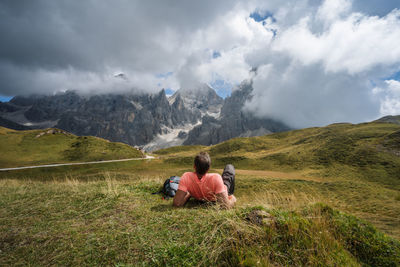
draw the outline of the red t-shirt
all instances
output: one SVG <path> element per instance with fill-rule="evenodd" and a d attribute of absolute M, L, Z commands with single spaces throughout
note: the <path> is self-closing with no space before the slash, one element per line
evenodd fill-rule
<path fill-rule="evenodd" d="M 216 201 L 215 195 L 223 192 L 227 192 L 227 188 L 224 184 L 222 178 L 219 174 L 215 173 L 206 173 L 200 180 L 195 172 L 187 172 L 182 175 L 179 185 L 178 189 L 185 192 L 189 192 L 191 196 L 199 200 Z"/>

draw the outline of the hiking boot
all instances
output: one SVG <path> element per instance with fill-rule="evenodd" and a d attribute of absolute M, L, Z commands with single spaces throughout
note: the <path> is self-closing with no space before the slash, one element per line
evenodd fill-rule
<path fill-rule="evenodd" d="M 228 191 L 228 195 L 232 195 L 234 193 L 235 181 L 235 169 L 233 165 L 231 164 L 227 164 L 224 169 L 223 173 L 222 174 L 223 183 L 227 186 Z"/>

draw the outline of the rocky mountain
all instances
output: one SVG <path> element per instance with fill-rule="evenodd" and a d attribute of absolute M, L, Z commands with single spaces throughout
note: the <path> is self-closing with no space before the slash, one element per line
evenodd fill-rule
<path fill-rule="evenodd" d="M 178 98 L 171 106 L 163 90 L 156 94 L 121 95 L 113 94 L 86 96 L 79 95 L 75 92 L 68 92 L 51 96 L 33 97 L 16 97 L 8 103 L 2 103 L 0 109 L 5 110 L 7 104 L 16 109 L 0 112 L 0 116 L 6 119 L 22 125 L 38 128 L 56 127 L 78 135 L 89 135 L 102 137 L 112 141 L 118 141 L 133 145 L 143 146 L 150 142 L 156 135 L 165 133 L 166 128 L 173 128 L 197 122 L 199 118 L 184 106 Z"/>
<path fill-rule="evenodd" d="M 224 100 L 216 94 L 215 90 L 211 88 L 208 85 L 204 84 L 195 89 L 181 89 L 174 93 L 168 100 L 171 106 L 178 111 L 179 116 L 182 116 L 181 121 L 190 121 L 190 123 L 182 123 L 174 127 L 164 126 L 164 132 L 155 136 L 155 138 L 144 146 L 145 150 L 150 151 L 167 147 L 181 145 L 184 143 L 192 129 L 196 126 L 200 124 L 203 117 L 206 116 L 219 117 Z M 187 118 L 189 115 L 190 119 Z"/>
<path fill-rule="evenodd" d="M 22 125 L 17 123 L 4 118 L 0 117 L 0 126 L 5 127 L 10 129 L 19 130 L 28 130 L 32 129 L 31 127 Z"/>
<path fill-rule="evenodd" d="M 290 130 L 290 128 L 283 123 L 266 118 L 261 119 L 256 117 L 250 113 L 245 112 L 243 109 L 246 101 L 251 99 L 252 95 L 251 94 L 253 89 L 251 81 L 245 81 L 234 91 L 230 97 L 226 98 L 222 107 L 220 116 L 216 118 L 209 116 L 204 116 L 201 124 L 195 127 L 189 134 L 184 144 L 189 145 L 194 144 L 209 145 L 216 144 L 235 137 L 245 137 L 265 135 L 270 133 Z"/>
<path fill-rule="evenodd" d="M 215 117 L 219 117 L 224 101 L 221 97 L 217 95 L 215 91 L 207 85 L 204 84 L 199 87 L 201 88 L 191 89 L 181 89 L 176 92 L 168 99 L 171 104 L 178 100 L 181 101 L 186 108 L 196 114 L 200 114 L 199 119 L 205 115 Z"/>
<path fill-rule="evenodd" d="M 117 94 L 83 95 L 70 91 L 49 96 L 38 95 L 26 97 L 18 96 L 5 103 L 0 103 L 0 126 L 16 129 L 56 127 L 78 135 L 89 135 L 101 137 L 113 141 L 117 141 L 141 147 L 149 151 L 176 145 L 189 144 L 202 144 L 206 145 L 215 144 L 234 137 L 259 135 L 290 129 L 283 124 L 269 119 L 259 119 L 243 111 L 244 102 L 251 98 L 252 84 L 246 81 L 229 97 L 224 100 L 216 94 L 215 90 L 206 85 L 193 89 L 180 89 L 167 99 L 164 89 L 156 94 Z"/>

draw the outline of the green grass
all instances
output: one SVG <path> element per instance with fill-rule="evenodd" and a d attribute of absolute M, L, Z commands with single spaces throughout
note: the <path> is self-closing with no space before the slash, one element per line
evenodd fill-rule
<path fill-rule="evenodd" d="M 30 165 L 36 165 L 54 163 L 76 162 L 89 161 L 96 161 L 112 159 L 132 158 L 143 157 L 142 153 L 136 149 L 125 144 L 112 142 L 99 138 L 87 136 L 79 137 L 71 134 L 58 132 L 54 134 L 47 134 L 37 137 L 41 133 L 47 132 L 49 129 L 43 130 L 15 131 L 0 127 L 0 144 L 2 153 L 0 155 L 0 168 L 25 166 Z"/>
<path fill-rule="evenodd" d="M 209 152 L 212 158 L 214 167 L 222 168 L 227 163 L 231 162 L 241 169 L 288 171 L 306 171 L 317 176 L 332 175 L 344 176 L 348 178 L 360 178 L 382 183 L 400 189 L 400 125 L 385 123 L 365 123 L 357 125 L 345 124 L 335 124 L 325 127 L 304 129 L 258 137 L 244 138 L 236 138 L 211 147 L 203 147 L 198 149 L 187 147 L 172 148 L 155 153 L 170 162 L 176 164 L 187 163 L 200 149 Z"/>
<path fill-rule="evenodd" d="M 337 124 L 321 128 L 313 128 L 251 138 L 237 138 L 211 147 L 197 146 L 181 146 L 157 151 L 158 159 L 137 161 L 0 172 L 0 265 L 91 265 L 138 266 L 400 266 L 400 217 L 399 136 L 400 126 L 386 123 Z M 192 170 L 193 156 L 201 150 L 210 151 L 213 171 L 219 173 L 226 163 L 233 163 L 237 168 L 235 196 L 239 199 L 234 210 L 221 210 L 216 206 L 204 205 L 191 201 L 182 209 L 174 209 L 170 200 L 162 200 L 160 195 L 153 195 L 167 177 Z M 86 155 L 87 151 L 96 151 L 97 145 L 90 149 L 90 141 L 76 137 L 61 148 L 62 156 Z"/>
<path fill-rule="evenodd" d="M 197 153 L 195 152 L 206 148 L 206 146 L 194 145 L 191 146 L 178 146 L 162 149 L 158 150 L 157 153 L 159 155 L 163 155 L 180 152 L 183 153 Z"/>
<path fill-rule="evenodd" d="M 398 195 L 400 191 L 400 125 L 385 123 L 374 122 L 354 125 L 350 124 L 335 124 L 320 128 L 311 128 L 280 133 L 258 137 L 244 138 L 236 138 L 214 146 L 199 148 L 210 153 L 212 160 L 213 167 L 221 169 L 228 163 L 233 163 L 237 169 L 274 171 L 289 175 L 296 174 L 301 180 L 305 177 L 318 178 L 319 183 L 308 184 L 306 189 L 302 186 L 305 182 L 298 183 L 294 181 L 289 182 L 280 180 L 276 183 L 292 188 L 298 187 L 301 191 L 307 194 L 317 195 L 318 200 L 322 196 L 330 203 L 339 209 L 348 211 L 372 222 L 380 229 L 396 237 L 400 237 L 400 223 Z M 169 166 L 192 166 L 194 156 L 200 151 L 189 147 L 180 147 L 156 152 Z M 261 189 L 266 191 L 270 190 L 271 183 L 265 186 L 257 184 L 250 189 L 251 193 Z M 256 180 L 265 180 L 261 173 L 248 176 L 252 184 Z"/>
<path fill-rule="evenodd" d="M 159 195 L 152 195 L 159 187 L 163 177 L 150 177 L 130 175 L 119 181 L 111 174 L 105 173 L 96 181 L 84 182 L 76 180 L 45 182 L 2 180 L 0 190 L 0 251 L 0 264 L 5 265 L 96 265 L 205 266 L 215 265 L 224 266 L 286 265 L 331 266 L 359 266 L 363 265 L 396 266 L 400 259 L 400 245 L 398 241 L 383 234 L 367 222 L 337 211 L 323 204 L 310 205 L 294 210 L 278 207 L 247 206 L 243 203 L 233 210 L 221 210 L 216 206 L 200 206 L 192 202 L 184 209 L 176 209 L 171 206 L 171 201 L 162 200 Z M 245 187 L 238 187 L 238 195 L 245 195 Z M 269 202 L 268 197 L 257 201 Z"/>

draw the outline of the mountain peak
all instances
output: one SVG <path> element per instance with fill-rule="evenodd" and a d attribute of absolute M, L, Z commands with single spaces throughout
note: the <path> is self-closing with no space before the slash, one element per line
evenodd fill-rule
<path fill-rule="evenodd" d="M 214 89 L 212 88 L 207 84 L 203 83 L 204 84 L 200 84 L 198 87 L 192 88 L 182 88 L 176 91 L 174 95 L 176 94 L 180 94 L 183 96 L 194 96 L 199 97 L 203 96 L 212 95 L 218 97 L 222 99 L 222 98 L 218 96 Z"/>
<path fill-rule="evenodd" d="M 187 109 L 197 113 L 201 114 L 201 116 L 208 115 L 215 117 L 219 116 L 220 111 L 222 107 L 224 101 L 211 87 L 206 84 L 202 84 L 196 88 L 182 88 L 176 91 L 169 99 L 170 104 L 173 104 L 181 98 L 186 108 Z"/>
<path fill-rule="evenodd" d="M 127 76 L 123 73 L 118 73 L 113 76 L 116 78 L 121 79 L 125 81 L 129 80 L 128 79 Z"/>
<path fill-rule="evenodd" d="M 106 138 L 112 141 L 118 141 L 134 145 L 145 146 L 147 150 L 185 143 L 190 144 L 215 144 L 233 137 L 257 135 L 287 129 L 281 125 L 271 121 L 257 119 L 241 111 L 242 106 L 251 93 L 251 85 L 241 87 L 234 91 L 231 96 L 224 100 L 208 84 L 202 84 L 195 88 L 182 88 L 168 98 L 164 89 L 154 93 L 132 94 L 96 94 L 88 96 L 84 96 L 73 91 L 67 91 L 52 95 L 47 95 L 27 97 L 15 97 L 8 103 L 1 103 L 0 108 L 0 117 L 22 125 L 29 125 L 34 128 L 55 127 L 80 135 L 92 135 Z M 6 125 L 12 125 L 7 121 L 2 122 Z M 14 124 L 14 128 L 20 126 Z"/>

